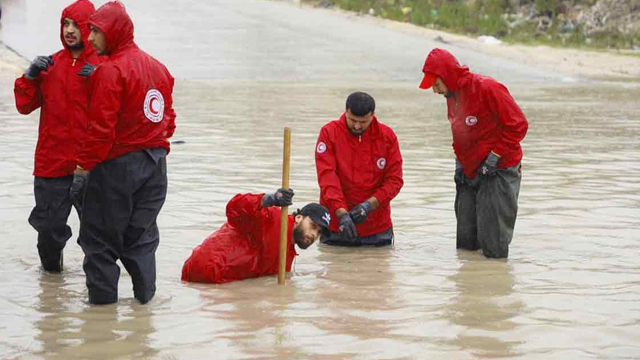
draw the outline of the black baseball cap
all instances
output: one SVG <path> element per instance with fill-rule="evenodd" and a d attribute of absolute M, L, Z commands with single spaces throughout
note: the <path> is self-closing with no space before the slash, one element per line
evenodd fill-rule
<path fill-rule="evenodd" d="M 331 221 L 331 216 L 327 208 L 317 203 L 309 203 L 302 208 L 299 212 L 299 214 L 310 217 L 316 225 L 320 226 L 322 231 L 322 235 L 326 237 L 330 234 L 329 229 L 329 225 Z"/>

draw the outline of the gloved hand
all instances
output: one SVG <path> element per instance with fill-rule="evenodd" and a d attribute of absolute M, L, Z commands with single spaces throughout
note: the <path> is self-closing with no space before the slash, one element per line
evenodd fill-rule
<path fill-rule="evenodd" d="M 25 76 L 30 79 L 36 78 L 38 74 L 54 64 L 52 56 L 37 56 L 32 62 L 29 67 L 25 72 Z"/>
<path fill-rule="evenodd" d="M 81 201 L 84 195 L 88 174 L 88 173 L 83 174 L 78 172 L 74 173 L 73 182 L 71 186 L 69 191 L 71 199 L 74 203 L 77 201 Z"/>
<path fill-rule="evenodd" d="M 483 163 L 481 165 L 478 170 L 478 174 L 481 176 L 494 176 L 497 170 L 497 164 L 499 160 L 499 157 L 492 152 L 487 156 L 487 157 Z"/>
<path fill-rule="evenodd" d="M 461 164 L 456 157 L 456 165 L 455 169 L 454 182 L 457 184 L 463 184 L 464 182 L 465 177 L 462 165 Z"/>
<path fill-rule="evenodd" d="M 349 213 L 343 213 L 339 218 L 339 229 L 340 235 L 349 240 L 354 241 L 358 236 L 356 227 Z"/>
<path fill-rule="evenodd" d="M 357 224 L 364 222 L 372 209 L 372 205 L 369 201 L 365 201 L 352 208 L 349 212 L 349 214 L 354 223 Z"/>
<path fill-rule="evenodd" d="M 292 200 L 294 193 L 292 189 L 285 189 L 279 188 L 275 193 L 269 194 L 264 194 L 262 202 L 263 208 L 274 206 L 288 206 L 292 205 Z"/>
<path fill-rule="evenodd" d="M 82 68 L 77 74 L 77 75 L 85 77 L 89 77 L 94 72 L 97 67 L 97 66 L 90 63 L 85 63 L 85 64 Z"/>

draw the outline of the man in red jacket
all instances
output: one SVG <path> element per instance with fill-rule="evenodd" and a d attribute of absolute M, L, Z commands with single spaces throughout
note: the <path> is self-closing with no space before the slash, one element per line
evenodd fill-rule
<path fill-rule="evenodd" d="M 174 79 L 164 65 L 140 49 L 134 42 L 134 29 L 133 24 L 123 5 L 118 2 L 108 2 L 97 10 L 89 19 L 91 33 L 89 40 L 99 54 L 109 55 L 109 60 L 97 67 L 90 77 L 91 92 L 88 129 L 78 159 L 78 172 L 90 172 L 84 200 L 84 211 L 81 221 L 79 242 L 85 254 L 84 265 L 90 303 L 104 304 L 118 301 L 117 289 L 120 269 L 115 260 L 120 259 L 132 279 L 135 298 L 144 304 L 154 296 L 156 289 L 156 270 L 155 253 L 160 240 L 156 219 L 165 201 L 167 189 L 167 177 L 166 156 L 170 149 L 168 140 L 174 133 L 176 115 L 172 106 L 172 95 Z"/>
<path fill-rule="evenodd" d="M 513 235 L 517 212 L 517 201 L 520 187 L 522 150 L 520 144 L 528 129 L 527 120 L 505 86 L 491 78 L 471 73 L 467 66 L 461 66 L 455 57 L 446 50 L 434 49 L 427 56 L 423 69 L 424 77 L 419 87 L 423 89 L 433 88 L 433 92 L 445 96 L 453 137 L 453 147 L 456 157 L 456 167 L 454 179 L 456 186 L 455 210 L 457 221 L 457 248 L 472 250 L 482 249 L 485 256 L 491 258 L 506 258 Z"/>
<path fill-rule="evenodd" d="M 88 89 L 87 80 L 77 74 L 86 63 L 99 64 L 100 59 L 88 42 L 89 30 L 87 24 L 89 17 L 95 10 L 93 4 L 86 0 L 78 0 L 63 10 L 61 18 L 61 29 L 60 36 L 64 49 L 50 56 L 37 56 L 23 75 L 15 81 L 14 91 L 17 110 L 22 114 L 29 114 L 40 107 L 40 117 L 38 141 L 35 152 L 34 189 L 36 204 L 29 217 L 29 222 L 38 232 L 38 251 L 44 271 L 61 272 L 63 264 L 63 249 L 72 234 L 67 222 L 73 203 L 80 217 L 81 211 L 82 186 L 84 179 L 77 177 L 75 184 L 73 174 L 76 167 L 76 157 L 87 126 L 88 98 Z"/>
<path fill-rule="evenodd" d="M 390 203 L 403 186 L 402 159 L 396 134 L 389 127 L 379 122 L 375 115 L 375 101 L 370 95 L 362 92 L 354 92 L 347 98 L 345 111 L 338 120 L 334 120 L 323 127 L 317 140 L 315 158 L 319 185 L 321 190 L 320 203 L 327 207 L 334 216 L 330 226 L 331 235 L 320 240 L 324 244 L 349 246 L 370 245 L 381 246 L 393 244 L 393 234 Z"/>
<path fill-rule="evenodd" d="M 280 221 L 281 210 L 278 206 L 288 206 L 292 204 L 293 190 L 280 189 L 272 194 L 238 194 L 228 202 L 226 209 L 227 222 L 218 230 L 205 239 L 203 243 L 195 248 L 185 263 L 182 270 L 182 280 L 191 282 L 222 283 L 263 276 L 277 274 L 279 267 Z M 288 216 L 288 246 L 286 262 L 286 271 L 291 271 L 292 263 L 296 255 L 294 243 L 302 249 L 307 249 L 323 234 L 328 232 L 330 216 L 326 208 L 318 204 L 310 203 L 294 214 Z"/>

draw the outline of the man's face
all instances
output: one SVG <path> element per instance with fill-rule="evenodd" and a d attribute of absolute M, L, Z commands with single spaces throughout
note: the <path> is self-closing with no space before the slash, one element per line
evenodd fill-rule
<path fill-rule="evenodd" d="M 433 84 L 432 87 L 434 93 L 443 95 L 446 97 L 450 97 L 451 93 L 439 76 Z"/>
<path fill-rule="evenodd" d="M 90 26 L 91 31 L 88 40 L 92 45 L 95 49 L 98 55 L 104 55 L 106 51 L 106 39 L 104 33 L 100 30 L 94 26 Z"/>
<path fill-rule="evenodd" d="M 359 136 L 363 134 L 365 130 L 369 127 L 373 118 L 373 111 L 363 116 L 358 116 L 351 113 L 350 109 L 346 109 L 346 121 L 350 132 L 354 135 Z"/>
<path fill-rule="evenodd" d="M 72 50 L 81 49 L 83 46 L 80 29 L 76 22 L 69 18 L 65 18 L 63 22 L 63 34 L 64 40 L 67 46 Z"/>
<path fill-rule="evenodd" d="M 295 221 L 293 231 L 293 239 L 296 244 L 302 249 L 306 249 L 312 245 L 320 236 L 321 232 L 321 228 L 313 222 L 313 221 L 310 217 L 298 214 L 295 218 Z"/>

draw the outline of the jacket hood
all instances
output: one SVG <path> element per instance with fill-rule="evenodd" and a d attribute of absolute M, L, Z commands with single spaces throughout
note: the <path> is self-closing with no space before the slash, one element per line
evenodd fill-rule
<path fill-rule="evenodd" d="M 118 1 L 111 1 L 98 8 L 89 19 L 89 24 L 96 27 L 104 33 L 106 42 L 106 55 L 111 54 L 116 52 L 133 44 L 134 36 L 134 25 L 123 4 Z"/>
<path fill-rule="evenodd" d="M 78 24 L 81 34 L 81 40 L 84 46 L 85 50 L 91 50 L 92 48 L 88 42 L 88 38 L 90 33 L 88 22 L 91 15 L 94 13 L 95 9 L 93 3 L 87 0 L 77 0 L 63 10 L 61 17 L 60 38 L 65 49 L 69 49 L 64 39 L 64 19 L 67 18 L 71 19 Z"/>
<path fill-rule="evenodd" d="M 472 77 L 468 67 L 464 65 L 460 65 L 457 59 L 449 52 L 443 49 L 435 48 L 428 54 L 423 67 L 423 73 L 432 73 L 438 76 L 445 84 L 449 90 L 453 92 L 465 86 L 471 81 Z"/>

